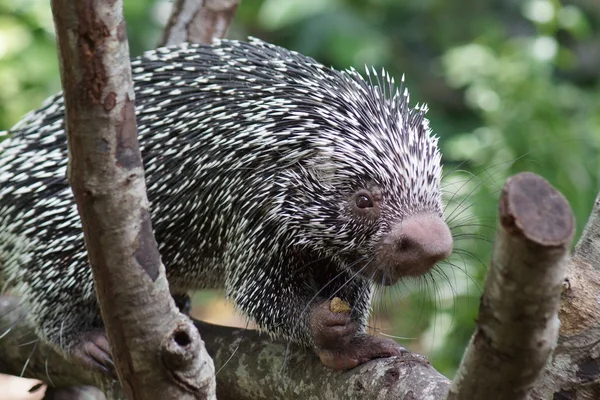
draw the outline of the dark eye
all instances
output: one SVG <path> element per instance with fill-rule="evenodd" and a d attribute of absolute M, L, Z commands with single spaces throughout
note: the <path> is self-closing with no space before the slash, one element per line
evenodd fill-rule
<path fill-rule="evenodd" d="M 382 202 L 382 196 L 381 191 L 377 186 L 372 189 L 361 189 L 356 192 L 349 198 L 350 208 L 353 213 L 358 219 L 358 221 L 376 221 L 380 215 L 380 206 Z"/>
<path fill-rule="evenodd" d="M 355 203 L 357 207 L 362 209 L 367 208 L 372 208 L 373 206 L 373 202 L 371 198 L 371 197 L 366 194 L 358 194 L 355 199 Z"/>

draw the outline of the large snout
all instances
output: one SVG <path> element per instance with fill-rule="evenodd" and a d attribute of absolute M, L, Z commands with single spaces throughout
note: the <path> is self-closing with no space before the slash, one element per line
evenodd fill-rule
<path fill-rule="evenodd" d="M 419 276 L 429 271 L 437 262 L 445 259 L 450 256 L 453 246 L 453 240 L 449 228 L 443 219 L 432 213 L 423 213 L 408 217 L 393 227 L 389 234 L 383 240 L 379 255 L 379 267 L 386 279 L 382 280 L 386 284 L 392 284 L 398 281 L 402 276 Z"/>

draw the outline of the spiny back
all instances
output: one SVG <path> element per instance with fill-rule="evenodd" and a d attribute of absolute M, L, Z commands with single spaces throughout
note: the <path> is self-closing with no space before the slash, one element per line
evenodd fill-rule
<path fill-rule="evenodd" d="M 407 213 L 423 209 L 440 210 L 439 179 L 441 168 L 437 142 L 424 118 L 425 108 L 408 109 L 408 93 L 395 90 L 393 82 L 385 72 L 365 80 L 354 70 L 339 72 L 323 66 L 310 58 L 254 39 L 249 43 L 222 40 L 211 46 L 186 44 L 154 50 L 133 61 L 138 127 L 155 230 L 166 265 L 194 265 L 199 259 L 214 256 L 228 247 L 250 252 L 255 251 L 235 233 L 250 228 L 259 234 L 268 222 L 274 223 L 275 234 L 303 229 L 316 237 L 298 236 L 297 244 L 316 243 L 321 248 L 335 241 L 338 249 L 360 242 L 354 233 L 334 218 L 339 215 L 339 199 L 368 182 L 376 182 L 390 200 L 382 214 L 383 228 Z M 79 219 L 66 178 L 67 153 L 63 121 L 63 100 L 58 94 L 12 129 L 12 138 L 0 144 L 4 153 L 0 157 L 0 259 L 17 281 L 27 281 L 47 292 L 49 285 L 73 288 L 91 297 L 91 278 L 82 284 L 75 281 L 87 263 Z M 314 194 L 314 202 L 290 202 L 290 196 L 305 196 Z M 268 236 L 257 239 L 262 243 L 273 242 Z M 280 225 L 282 216 L 287 217 L 288 225 Z M 280 241 L 276 240 L 272 251 L 277 251 Z"/>

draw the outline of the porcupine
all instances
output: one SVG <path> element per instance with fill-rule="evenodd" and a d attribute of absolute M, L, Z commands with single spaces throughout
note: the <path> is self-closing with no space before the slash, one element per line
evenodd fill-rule
<path fill-rule="evenodd" d="M 249 42 L 222 40 L 210 45 L 183 44 L 151 51 L 132 61 L 138 127 L 154 230 L 173 294 L 206 288 L 223 288 L 236 307 L 272 336 L 313 348 L 327 367 L 349 369 L 370 359 L 400 354 L 405 350 L 393 341 L 365 333 L 374 285 L 391 285 L 404 277 L 422 275 L 452 252 L 452 236 L 443 219 L 440 189 L 441 155 L 422 106 L 410 109 L 408 93 L 402 83 L 398 89 L 387 73 L 368 72 L 367 80 L 354 70 L 338 71 L 291 51 L 252 38 Z M 96 299 L 78 214 L 66 176 L 67 158 L 63 99 L 59 93 L 9 131 L 11 137 L 0 144 L 0 263 L 9 283 L 21 295 L 40 337 L 85 365 L 108 371 L 111 367 L 110 354 Z M 332 312 L 328 304 L 335 295 L 351 305 L 352 312 Z"/>

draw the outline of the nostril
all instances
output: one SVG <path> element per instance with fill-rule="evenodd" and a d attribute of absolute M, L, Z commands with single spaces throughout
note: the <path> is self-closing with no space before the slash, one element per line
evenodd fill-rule
<path fill-rule="evenodd" d="M 409 237 L 404 236 L 400 238 L 399 238 L 396 245 L 396 251 L 401 252 L 406 252 L 412 250 L 416 245 L 416 243 Z"/>
<path fill-rule="evenodd" d="M 436 263 L 448 257 L 452 251 L 452 236 L 446 223 L 437 215 L 424 213 L 411 216 L 394 226 L 386 238 L 380 255 L 381 265 L 385 266 L 389 274 L 393 276 L 416 276 L 421 275 L 433 268 Z"/>

